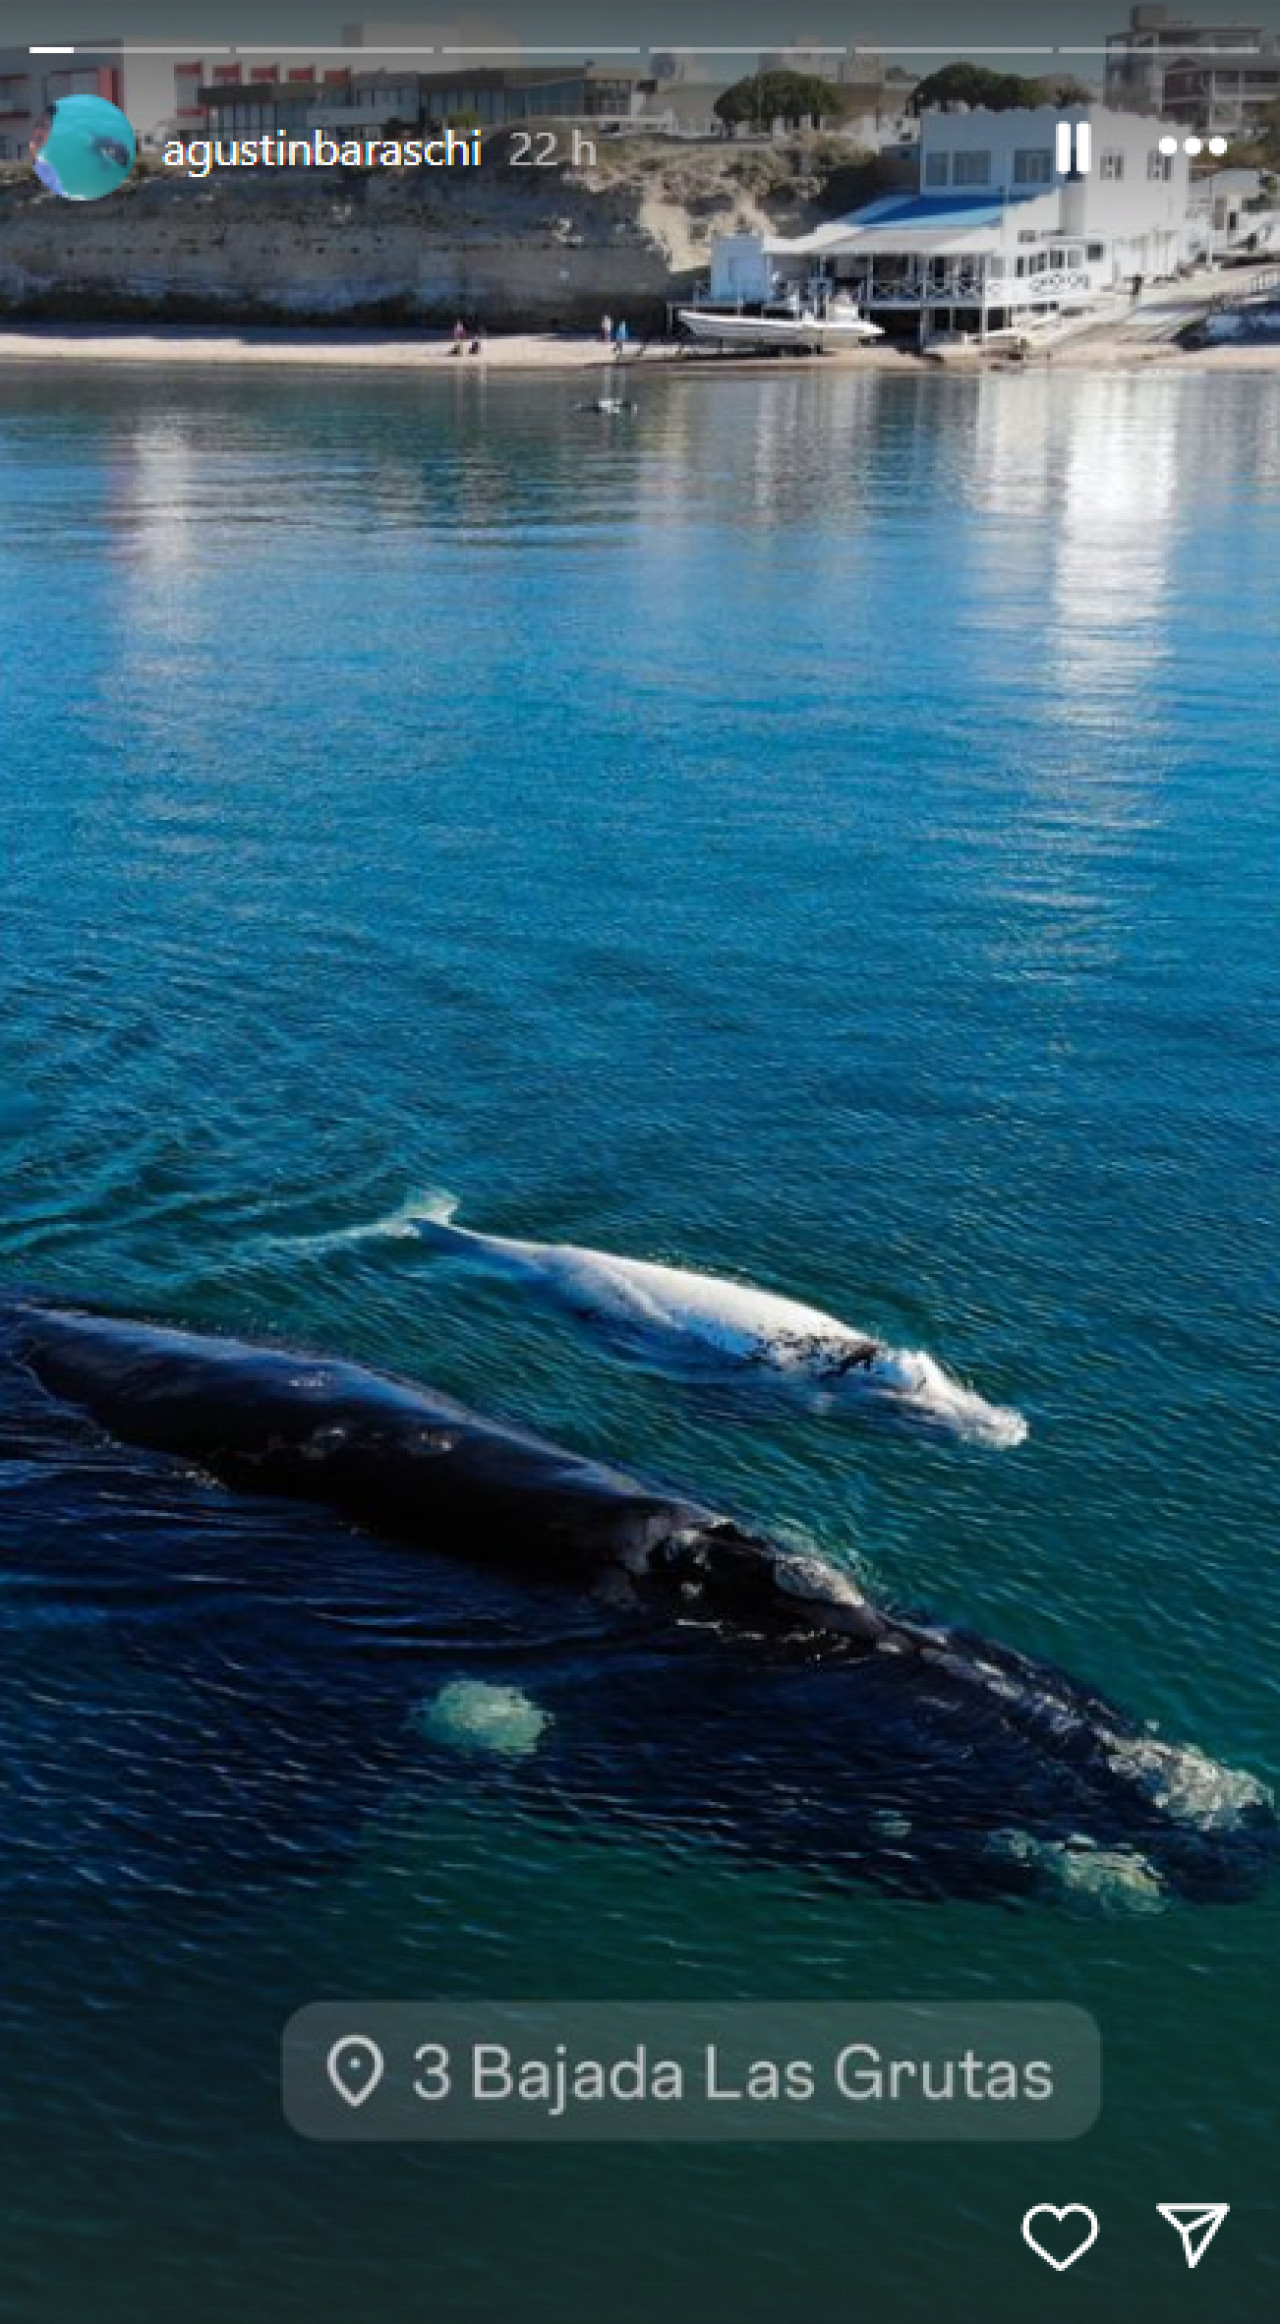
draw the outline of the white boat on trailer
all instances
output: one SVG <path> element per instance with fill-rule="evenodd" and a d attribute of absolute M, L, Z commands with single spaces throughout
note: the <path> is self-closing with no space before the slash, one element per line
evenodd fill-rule
<path fill-rule="evenodd" d="M 818 352 L 867 344 L 885 335 L 880 326 L 869 321 L 851 298 L 837 294 L 821 311 L 790 306 L 784 311 L 747 313 L 709 307 L 691 307 L 678 310 L 678 321 L 692 339 L 700 342 L 743 349 Z"/>

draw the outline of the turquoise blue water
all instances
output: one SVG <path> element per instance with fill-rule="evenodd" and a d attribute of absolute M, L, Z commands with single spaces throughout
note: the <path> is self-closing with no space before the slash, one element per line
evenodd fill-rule
<path fill-rule="evenodd" d="M 1239 375 L 886 378 L 838 373 L 644 377 L 633 420 L 576 414 L 572 382 L 46 371 L 0 390 L 6 720 L 2 1256 L 6 1282 L 207 1327 L 272 1333 L 405 1371 L 815 1541 L 874 1585 L 1064 1664 L 1222 1764 L 1280 1778 L 1268 1318 L 1274 1315 L 1279 444 L 1272 383 Z M 5 2314 L 99 2324 L 222 2317 L 631 2319 L 919 2317 L 943 2306 L 1013 2324 L 1047 2281 L 1018 2238 L 1031 2201 L 1093 2202 L 1100 2244 L 1052 2296 L 1107 2324 L 1147 2297 L 1167 2316 L 1258 2317 L 1276 2296 L 1272 2074 L 1277 1900 L 1148 1912 L 1065 1894 L 1060 1909 L 908 1904 L 698 1847 L 518 1815 L 429 1766 L 412 1714 L 464 1651 L 449 1585 L 406 1558 L 284 1511 L 267 1527 L 97 1448 L 69 1459 L 23 1414 L 5 1429 L 5 1756 L 12 1772 Z M 372 2153 L 305 2148 L 277 2113 L 278 2030 L 306 1999 L 442 1993 L 1064 1999 L 1094 2010 L 1107 2043 L 1100 2128 L 1071 2149 Z M 658 1377 L 405 1240 L 325 1241 L 444 1188 L 467 1223 L 740 1273 L 939 1356 L 1032 1424 L 1027 1445 L 1004 1455 Z M 1234 2212 L 1194 2279 L 1155 2202 L 1230 2199 Z"/>

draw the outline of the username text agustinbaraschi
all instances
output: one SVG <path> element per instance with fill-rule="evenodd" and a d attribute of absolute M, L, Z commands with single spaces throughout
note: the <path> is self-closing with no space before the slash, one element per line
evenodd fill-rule
<path fill-rule="evenodd" d="M 216 168 L 390 168 L 395 169 L 480 167 L 482 139 L 478 130 L 442 130 L 436 135 L 396 137 L 391 136 L 337 137 L 318 129 L 299 135 L 275 131 L 256 136 L 172 138 L 165 143 L 162 156 L 165 168 L 202 180 Z"/>

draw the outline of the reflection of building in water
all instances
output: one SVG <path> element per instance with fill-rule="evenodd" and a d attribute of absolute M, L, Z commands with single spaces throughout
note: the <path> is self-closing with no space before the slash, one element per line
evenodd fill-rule
<path fill-rule="evenodd" d="M 1280 35 L 1248 22 L 1205 24 L 1176 16 L 1165 6 L 1141 5 L 1131 8 L 1128 28 L 1109 37 L 1105 81 L 1106 101 L 1117 108 L 1159 115 L 1199 129 L 1243 130 L 1257 125 L 1280 98 Z"/>
<path fill-rule="evenodd" d="M 1114 727 L 1117 718 L 1143 715 L 1133 687 L 1163 660 L 1166 613 L 1175 556 L 1186 523 L 1185 464 L 1200 458 L 1199 428 L 1190 402 L 1153 399 L 1150 382 L 1126 373 L 1079 372 L 1069 378 L 1039 370 L 1020 380 L 987 372 L 974 380 L 972 400 L 951 412 L 951 454 L 961 509 L 988 521 L 957 526 L 958 586 L 969 604 L 1011 606 L 1026 637 L 1028 686 L 1045 684 L 1045 716 L 1056 706 L 1069 720 Z M 1007 632 L 991 639 L 993 672 L 1007 654 Z"/>
<path fill-rule="evenodd" d="M 953 633 L 965 644 L 965 685 L 957 699 L 940 704 L 940 721 L 966 719 L 981 783 L 998 794 L 1006 844 L 966 875 L 966 901 L 989 930 L 989 959 L 1031 1012 L 1048 1049 L 1078 1038 L 1077 1010 L 1096 1006 L 1097 980 L 1125 955 L 1132 908 L 1132 869 L 1166 812 L 1166 781 L 1176 729 L 1184 614 L 1175 614 L 1180 565 L 1192 553 L 1195 517 L 1186 495 L 1187 476 L 1199 470 L 1203 429 L 1221 432 L 1220 408 L 1187 395 L 1185 383 L 1155 383 L 1129 374 L 1052 375 L 1040 370 L 1018 379 L 988 371 L 969 380 L 947 415 L 957 487 L 953 550 L 949 559 Z M 1227 458 L 1234 474 L 1241 455 L 1234 443 Z"/>
<path fill-rule="evenodd" d="M 1061 516 L 1053 534 L 1053 568 L 1050 586 L 1054 653 L 1060 684 L 1069 678 L 1082 714 L 1095 724 L 1142 717 L 1143 706 L 1132 690 L 1165 658 L 1167 601 L 1181 526 L 1191 521 L 1179 491 L 1192 417 L 1188 409 L 1156 411 L 1141 379 L 1128 375 L 1082 377 L 1055 424 L 1057 492 Z"/>

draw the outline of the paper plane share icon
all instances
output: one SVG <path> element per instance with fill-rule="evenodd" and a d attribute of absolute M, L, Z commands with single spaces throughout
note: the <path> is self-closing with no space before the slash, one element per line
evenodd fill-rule
<path fill-rule="evenodd" d="M 1189 2203 L 1160 2203 L 1157 2207 L 1160 2213 L 1178 2232 L 1182 2240 L 1188 2269 L 1196 2269 L 1229 2211 L 1229 2204 Z"/>

